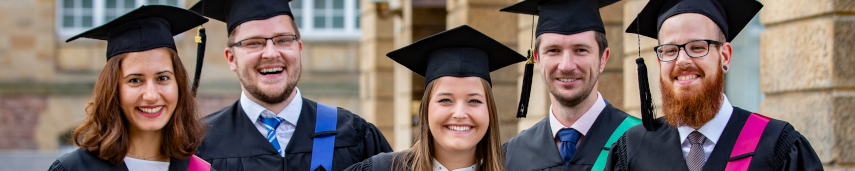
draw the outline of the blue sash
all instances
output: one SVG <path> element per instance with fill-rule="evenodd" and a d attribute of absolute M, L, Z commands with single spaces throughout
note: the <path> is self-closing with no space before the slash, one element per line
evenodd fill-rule
<path fill-rule="evenodd" d="M 317 103 L 317 114 L 315 130 L 314 134 L 312 135 L 313 139 L 313 143 L 311 165 L 311 171 L 323 170 L 324 171 L 332 169 L 331 164 L 332 166 L 333 155 L 336 131 L 337 119 L 337 107 L 326 105 L 321 103 Z"/>

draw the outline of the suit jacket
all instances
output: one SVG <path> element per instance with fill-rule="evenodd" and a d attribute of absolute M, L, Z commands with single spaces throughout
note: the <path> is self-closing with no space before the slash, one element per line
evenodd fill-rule
<path fill-rule="evenodd" d="M 50 166 L 49 171 L 69 171 L 88 170 L 111 171 L 128 171 L 127 165 L 123 162 L 117 165 L 114 165 L 105 160 L 100 159 L 94 154 L 83 148 L 80 148 L 59 158 Z M 189 159 L 179 159 L 171 158 L 168 171 L 185 171 L 188 169 Z"/>
<path fill-rule="evenodd" d="M 302 108 L 295 131 L 285 149 L 285 157 L 282 157 L 267 139 L 259 133 L 257 129 L 247 116 L 238 102 L 205 117 L 209 126 L 205 139 L 197 150 L 197 156 L 211 163 L 213 168 L 220 170 L 236 171 L 247 170 L 278 170 L 301 171 L 310 170 L 313 142 L 312 136 L 315 129 L 317 109 L 317 102 L 304 98 Z M 379 153 L 392 151 L 391 147 L 382 134 L 374 125 L 345 109 L 337 108 L 337 121 L 332 168 L 325 168 L 326 170 L 337 171 L 342 170 L 351 165 Z"/>

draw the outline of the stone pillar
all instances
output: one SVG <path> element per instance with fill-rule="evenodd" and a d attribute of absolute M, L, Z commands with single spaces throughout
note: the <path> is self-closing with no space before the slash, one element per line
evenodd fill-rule
<path fill-rule="evenodd" d="M 623 68 L 623 106 L 621 109 L 633 116 L 640 117 L 640 97 L 638 85 L 638 75 L 636 70 L 637 66 L 635 62 L 639 55 L 639 49 L 641 57 L 643 57 L 647 66 L 649 86 L 656 110 L 657 117 L 661 117 L 661 93 L 659 87 L 659 69 L 657 64 L 658 60 L 652 49 L 659 43 L 656 40 L 651 38 L 634 34 L 625 33 L 624 31 L 635 18 L 649 0 L 623 0 L 623 23 L 621 28 L 618 33 L 617 28 L 607 26 L 607 31 L 619 34 L 623 36 L 622 43 L 623 41 L 622 51 L 612 50 L 612 62 L 619 63 L 618 59 L 622 60 Z M 609 41 L 616 34 L 608 35 Z M 604 82 L 601 76 L 601 87 Z"/>
<path fill-rule="evenodd" d="M 409 148 L 413 142 L 413 131 L 412 122 L 413 114 L 412 110 L 413 88 L 413 72 L 404 66 L 396 63 L 393 68 L 394 76 L 394 132 L 395 142 L 392 147 L 398 151 Z M 397 0 L 396 8 L 402 11 L 401 16 L 394 16 L 394 47 L 398 49 L 413 43 L 413 9 L 412 0 Z"/>
<path fill-rule="evenodd" d="M 855 124 L 855 84 L 855 45 L 855 1 L 846 0 L 761 0 L 765 5 L 760 14 L 760 22 L 766 26 L 766 30 L 760 34 L 760 88 L 766 95 L 766 99 L 761 101 L 760 112 L 765 115 L 789 122 L 803 135 L 808 139 L 827 170 L 843 170 L 855 168 Z"/>
<path fill-rule="evenodd" d="M 517 14 L 508 13 L 499 11 L 500 9 L 513 4 L 518 0 L 447 0 L 447 15 L 446 28 L 454 28 L 466 24 L 478 30 L 509 47 L 517 47 L 517 37 L 518 31 Z M 516 64 L 496 71 L 491 73 L 492 89 L 499 113 L 500 125 L 503 143 L 508 140 L 518 133 L 517 126 L 518 121 L 515 117 L 519 97 L 518 78 L 519 74 L 518 69 L 520 64 Z"/>
<path fill-rule="evenodd" d="M 393 88 L 394 83 L 393 78 L 393 61 L 384 55 L 393 50 L 393 22 L 392 18 L 382 18 L 377 12 L 375 4 L 371 1 L 363 0 L 361 5 L 360 26 L 362 30 L 362 34 L 359 53 L 360 90 L 361 112 L 358 114 L 379 128 L 390 144 L 395 144 L 394 120 L 389 118 L 394 118 L 393 107 Z"/>
<path fill-rule="evenodd" d="M 623 75 L 623 36 L 625 28 L 623 25 L 623 2 L 620 1 L 616 3 L 600 9 L 600 13 L 606 30 L 606 35 L 610 51 L 610 56 L 603 72 L 599 74 L 598 83 L 598 91 L 602 94 L 603 98 L 616 108 L 623 109 L 624 100 Z"/>
<path fill-rule="evenodd" d="M 517 128 L 513 134 L 516 134 L 523 130 L 527 129 L 534 125 L 538 122 L 546 118 L 549 112 L 549 108 L 551 103 L 550 99 L 550 95 L 542 79 L 540 68 L 535 64 L 532 77 L 532 83 L 527 116 L 526 118 L 520 118 L 517 125 Z M 523 55 L 527 55 L 529 49 L 533 50 L 534 38 L 532 24 L 536 27 L 538 16 L 516 14 L 518 17 L 518 32 L 517 36 L 518 40 L 517 51 Z M 518 65 L 517 69 L 518 75 L 518 83 L 516 92 L 521 93 L 522 81 L 525 65 Z M 515 96 L 519 97 L 520 93 Z"/>

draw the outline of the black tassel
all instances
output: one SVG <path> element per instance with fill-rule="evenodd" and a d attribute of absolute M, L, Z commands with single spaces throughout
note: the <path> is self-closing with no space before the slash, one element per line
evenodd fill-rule
<path fill-rule="evenodd" d="M 196 35 L 195 40 L 197 43 L 197 55 L 195 72 L 194 81 L 192 87 L 192 91 L 194 96 L 196 96 L 198 87 L 199 85 L 202 68 L 204 61 L 204 55 L 206 43 L 206 39 L 205 28 L 200 26 L 200 27 L 197 31 L 197 37 Z"/>
<path fill-rule="evenodd" d="M 639 89 L 640 93 L 642 122 L 643 125 L 647 131 L 652 131 L 654 127 L 654 123 L 655 121 L 653 101 L 650 91 L 648 79 L 647 74 L 647 69 L 643 59 L 639 57 L 636 60 L 637 66 L 637 70 L 639 85 Z"/>
<path fill-rule="evenodd" d="M 526 61 L 524 74 L 523 78 L 523 82 L 520 99 L 518 108 L 518 112 L 516 116 L 518 118 L 525 118 L 527 114 L 527 110 L 529 102 L 531 90 L 533 70 L 534 59 L 532 57 L 532 52 L 533 51 L 529 50 L 527 56 L 528 60 Z"/>

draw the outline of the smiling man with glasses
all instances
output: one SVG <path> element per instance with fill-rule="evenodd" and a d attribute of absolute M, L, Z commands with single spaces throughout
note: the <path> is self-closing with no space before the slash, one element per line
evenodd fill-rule
<path fill-rule="evenodd" d="M 205 117 L 209 126 L 207 136 L 198 149 L 197 155 L 209 162 L 218 170 L 327 170 L 343 170 L 353 164 L 379 153 L 392 151 L 391 147 L 379 130 L 372 124 L 347 110 L 315 102 L 302 97 L 297 85 L 301 74 L 301 57 L 303 45 L 287 0 L 202 0 L 190 9 L 211 18 L 226 22 L 228 30 L 228 42 L 224 49 L 225 57 L 231 70 L 237 74 L 241 84 L 241 98 L 234 104 Z"/>
<path fill-rule="evenodd" d="M 665 117 L 659 118 L 651 127 L 636 126 L 627 131 L 611 148 L 606 170 L 687 170 L 691 171 L 750 170 L 793 170 L 804 171 L 823 170 L 822 164 L 807 140 L 787 122 L 774 119 L 733 106 L 724 94 L 724 74 L 729 71 L 734 48 L 730 43 L 764 5 L 754 0 L 650 0 L 626 31 L 657 39 L 660 45 L 655 47 L 660 71 L 660 89 L 662 93 L 662 111 Z"/>

